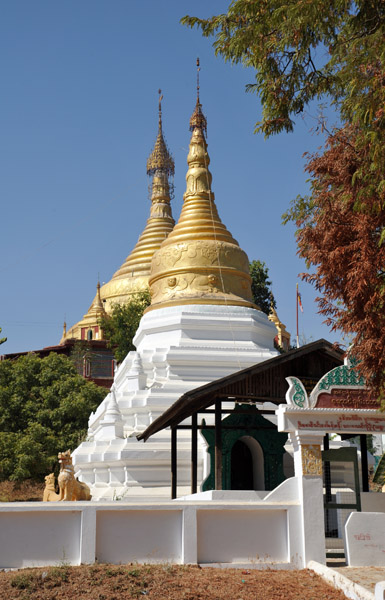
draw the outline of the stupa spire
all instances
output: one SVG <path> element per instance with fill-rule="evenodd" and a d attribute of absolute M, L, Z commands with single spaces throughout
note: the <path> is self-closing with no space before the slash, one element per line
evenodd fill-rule
<path fill-rule="evenodd" d="M 155 175 L 156 172 L 160 170 L 165 172 L 169 176 L 173 176 L 175 170 L 174 161 L 171 155 L 164 139 L 162 125 L 162 108 L 161 104 L 163 97 L 161 89 L 157 90 L 159 95 L 158 122 L 158 133 L 154 147 L 147 161 L 147 174 L 151 176 Z"/>
<path fill-rule="evenodd" d="M 151 180 L 151 203 L 150 216 L 145 227 L 134 248 L 122 265 L 115 273 L 110 281 L 103 286 L 101 292 L 102 299 L 106 300 L 106 306 L 107 312 L 113 303 L 124 301 L 128 301 L 128 295 L 147 290 L 152 256 L 170 232 L 174 226 L 175 222 L 172 216 L 171 201 L 173 186 L 171 180 L 175 170 L 173 158 L 164 139 L 162 121 L 162 103 L 163 95 L 159 89 L 158 112 L 158 132 L 154 146 L 148 158 L 146 171 Z"/>
<path fill-rule="evenodd" d="M 200 61 L 197 57 L 197 94 L 196 105 L 192 115 L 190 119 L 190 131 L 194 131 L 195 128 L 200 128 L 205 135 L 207 135 L 207 121 L 202 111 L 202 106 L 200 102 L 200 84 L 199 80 L 200 66 Z"/>
<path fill-rule="evenodd" d="M 196 105 L 190 120 L 190 128 L 192 132 L 187 160 L 186 189 L 183 206 L 179 220 L 170 234 L 153 257 L 149 283 L 152 299 L 151 305 L 148 310 L 164 306 L 186 304 L 226 304 L 253 307 L 248 259 L 219 217 L 211 187 L 212 176 L 209 170 L 209 158 L 205 136 L 207 124 L 200 101 L 199 73 L 200 67 L 198 58 L 197 65 L 197 96 Z"/>

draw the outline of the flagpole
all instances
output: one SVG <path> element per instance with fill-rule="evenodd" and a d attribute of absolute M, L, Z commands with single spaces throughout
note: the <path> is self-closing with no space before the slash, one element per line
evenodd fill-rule
<path fill-rule="evenodd" d="M 299 336 L 298 317 L 298 283 L 296 283 L 296 345 L 298 349 L 299 347 Z"/>

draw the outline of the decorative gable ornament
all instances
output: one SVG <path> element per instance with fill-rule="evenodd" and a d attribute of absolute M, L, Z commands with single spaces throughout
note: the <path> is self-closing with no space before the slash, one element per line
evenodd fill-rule
<path fill-rule="evenodd" d="M 286 395 L 286 401 L 288 405 L 301 409 L 312 408 L 359 409 L 378 409 L 378 403 L 376 398 L 371 397 L 364 378 L 355 370 L 355 364 L 348 359 L 345 359 L 345 364 L 335 368 L 324 375 L 316 385 L 309 397 L 303 384 L 297 377 L 291 376 L 285 379 L 289 385 Z"/>

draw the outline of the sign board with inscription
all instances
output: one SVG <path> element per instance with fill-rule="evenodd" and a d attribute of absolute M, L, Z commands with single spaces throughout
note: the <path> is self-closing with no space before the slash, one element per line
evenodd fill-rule
<path fill-rule="evenodd" d="M 324 432 L 363 434 L 369 433 L 374 434 L 385 434 L 385 413 L 379 412 L 369 409 L 360 410 L 354 409 L 318 408 L 305 408 L 303 409 L 292 406 L 280 405 L 276 412 L 278 419 L 278 431 L 311 433 Z"/>
<path fill-rule="evenodd" d="M 346 546 L 345 550 L 348 567 L 367 566 L 385 566 L 385 539 L 384 535 L 385 527 L 385 513 L 356 512 L 351 514 L 348 519 L 345 526 L 345 542 Z"/>

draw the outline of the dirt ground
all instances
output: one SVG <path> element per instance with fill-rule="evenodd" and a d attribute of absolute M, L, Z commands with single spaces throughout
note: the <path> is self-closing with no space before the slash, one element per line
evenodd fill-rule
<path fill-rule="evenodd" d="M 268 571 L 202 568 L 196 566 L 166 565 L 132 565 L 98 565 L 74 567 L 63 565 L 59 566 L 6 572 L 0 572 L 0 600 L 52 600 L 56 599 L 65 600 L 128 600 L 146 597 L 156 600 L 319 600 L 345 600 L 344 594 L 331 587 L 311 571 Z"/>
<path fill-rule="evenodd" d="M 0 502 L 29 501 L 41 501 L 43 498 L 43 494 L 45 485 L 44 481 L 39 482 L 28 480 L 21 483 L 6 481 L 0 481 Z"/>
<path fill-rule="evenodd" d="M 0 572 L 0 600 L 84 600 L 128 600 L 146 597 L 156 600 L 325 600 L 345 600 L 344 594 L 331 587 L 311 571 L 268 571 L 202 568 L 195 566 L 159 565 L 97 565 L 73 567 L 64 564 L 59 566 L 4 572 Z M 6 481 L 0 483 L 0 502 L 21 501 L 41 501 L 45 483 L 27 482 L 20 484 Z"/>

